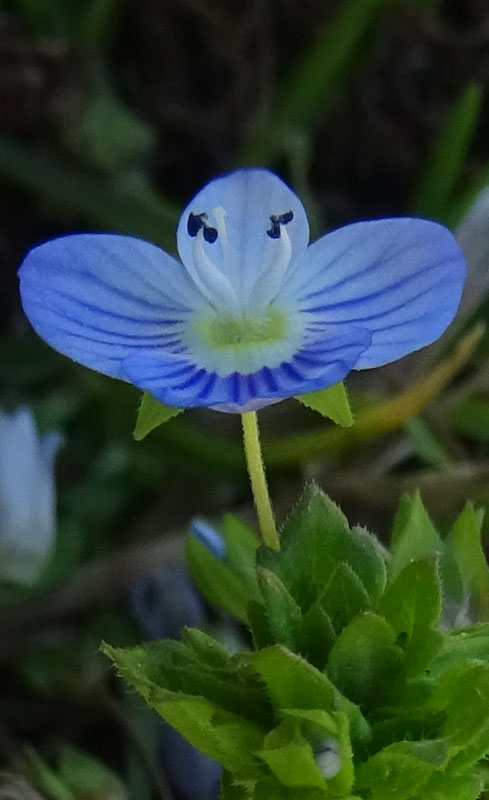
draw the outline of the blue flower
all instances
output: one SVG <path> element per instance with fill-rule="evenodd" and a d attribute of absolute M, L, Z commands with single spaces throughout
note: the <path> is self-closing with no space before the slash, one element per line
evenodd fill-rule
<path fill-rule="evenodd" d="M 399 358 L 436 340 L 452 320 L 460 301 L 465 273 L 463 256 L 451 232 L 435 222 L 410 217 L 357 222 L 332 232 L 308 246 L 309 230 L 306 213 L 299 199 L 275 174 L 263 169 L 241 169 L 211 182 L 196 195 L 182 214 L 176 234 L 181 263 L 146 240 L 111 234 L 79 234 L 53 239 L 31 250 L 20 269 L 22 304 L 36 331 L 54 348 L 87 366 L 110 376 L 130 381 L 164 403 L 179 407 L 208 406 L 224 412 L 252 411 L 280 399 L 323 389 L 343 379 L 351 369 L 373 368 Z"/>
<path fill-rule="evenodd" d="M 37 433 L 32 412 L 26 408 L 22 408 L 10 416 L 0 412 L 0 578 L 26 584 L 32 583 L 38 576 L 54 545 L 56 528 L 55 509 L 54 461 L 60 442 L 60 435 L 54 431 L 41 438 Z"/>

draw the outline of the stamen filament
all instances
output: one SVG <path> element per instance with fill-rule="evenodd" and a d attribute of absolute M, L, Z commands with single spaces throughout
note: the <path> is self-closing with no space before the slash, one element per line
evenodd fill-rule
<path fill-rule="evenodd" d="M 264 467 L 260 443 L 257 413 L 253 411 L 241 414 L 243 434 L 243 440 L 246 459 L 254 501 L 261 533 L 264 544 L 275 551 L 281 549 L 270 499 Z"/>
<path fill-rule="evenodd" d="M 195 284 L 214 308 L 228 308 L 236 313 L 240 313 L 240 305 L 237 294 L 230 282 L 209 257 L 205 251 L 203 243 L 203 234 L 201 229 L 195 239 L 192 250 L 192 264 L 186 264 L 186 268 Z"/>
<path fill-rule="evenodd" d="M 280 223 L 280 237 L 275 240 L 274 246 L 276 250 L 269 264 L 251 291 L 248 301 L 248 307 L 252 307 L 258 309 L 266 308 L 275 299 L 281 288 L 286 271 L 289 265 L 292 254 L 292 247 L 289 235 L 284 225 Z"/>

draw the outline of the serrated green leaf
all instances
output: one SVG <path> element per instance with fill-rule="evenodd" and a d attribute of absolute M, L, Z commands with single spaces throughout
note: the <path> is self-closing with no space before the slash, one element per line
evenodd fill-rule
<path fill-rule="evenodd" d="M 144 392 L 139 409 L 135 429 L 133 434 L 135 441 L 141 441 L 153 430 L 183 412 L 184 409 L 172 407 L 161 403 L 148 392 Z"/>
<path fill-rule="evenodd" d="M 232 774 L 224 770 L 221 777 L 221 785 L 220 800 L 247 800 L 252 797 L 251 790 L 247 791 L 243 786 L 236 782 Z"/>
<path fill-rule="evenodd" d="M 404 495 L 401 499 L 392 530 L 390 548 L 392 557 L 389 566 L 389 574 L 392 581 L 410 562 L 421 559 L 426 556 L 443 552 L 443 543 L 423 505 L 420 494 L 417 490 L 413 496 Z"/>
<path fill-rule="evenodd" d="M 104 644 L 103 650 L 117 667 L 121 675 L 150 703 L 165 690 L 164 700 L 170 700 L 172 694 L 204 697 L 217 708 L 260 721 L 268 719 L 270 709 L 266 692 L 248 667 L 234 656 L 226 667 L 219 652 L 219 664 L 216 664 L 216 651 L 200 646 L 198 654 L 190 647 L 181 642 L 165 639 L 150 642 L 131 648 L 114 648 Z"/>
<path fill-rule="evenodd" d="M 353 620 L 342 632 L 333 646 L 328 661 L 327 672 L 333 682 L 348 698 L 362 707 L 370 708 L 374 705 L 382 704 L 395 688 L 398 672 L 403 660 L 402 650 L 396 645 L 396 637 L 394 631 L 383 618 L 375 614 L 367 613 Z"/>
<path fill-rule="evenodd" d="M 446 548 L 451 551 L 460 573 L 464 589 L 466 604 L 466 613 L 469 612 L 474 620 L 485 621 L 489 619 L 489 568 L 481 544 L 481 533 L 484 511 L 480 510 L 476 511 L 472 505 L 468 503 L 457 519 L 446 541 Z"/>
<path fill-rule="evenodd" d="M 350 530 L 347 520 L 339 508 L 317 486 L 310 486 L 282 530 L 280 551 L 274 552 L 267 548 L 260 548 L 257 555 L 258 563 L 278 575 L 290 593 L 305 613 L 323 590 L 338 564 L 346 564 L 355 574 L 372 600 L 377 599 L 383 590 L 385 582 L 385 563 L 381 547 L 372 536 L 362 529 Z"/>
<path fill-rule="evenodd" d="M 336 692 L 335 688 L 328 678 L 311 665 L 304 659 L 281 646 L 276 645 L 253 654 L 253 663 L 265 684 L 274 704 L 280 708 L 322 709 L 329 711 L 333 709 L 333 704 Z"/>
<path fill-rule="evenodd" d="M 327 417 L 337 424 L 343 427 L 350 427 L 353 423 L 353 416 L 350 408 L 346 391 L 343 383 L 341 382 L 322 390 L 297 396 L 296 399 L 304 405 L 309 408 L 320 413 L 323 417 Z"/>
<path fill-rule="evenodd" d="M 211 553 L 205 545 L 192 535 L 188 537 L 186 545 L 186 558 L 193 577 L 199 589 L 211 604 L 223 609 L 247 624 L 247 608 L 250 601 L 257 598 L 250 596 L 249 585 L 236 575 L 229 566 Z"/>
<path fill-rule="evenodd" d="M 311 663 L 320 670 L 323 670 L 326 665 L 328 656 L 336 636 L 331 620 L 318 601 L 312 605 L 304 616 L 299 638 L 298 647 L 298 652 L 306 658 Z"/>
<path fill-rule="evenodd" d="M 283 645 L 292 651 L 296 651 L 298 636 L 302 622 L 302 611 L 285 587 L 279 577 L 269 570 L 259 567 L 257 571 L 259 586 L 263 596 L 265 611 L 273 642 Z"/>
<path fill-rule="evenodd" d="M 448 761 L 448 746 L 441 740 L 427 740 L 418 742 L 399 742 L 386 747 L 358 766 L 356 773 L 356 788 L 369 792 L 369 796 L 374 800 L 411 800 L 425 796 L 420 792 L 432 776 L 442 770 Z"/>
<path fill-rule="evenodd" d="M 439 620 L 441 612 L 441 589 L 435 557 L 429 557 L 422 560 L 410 562 L 388 586 L 379 604 L 379 611 L 391 626 L 406 654 L 405 669 L 408 676 L 413 676 L 423 671 L 442 645 L 444 636 L 435 628 Z"/>

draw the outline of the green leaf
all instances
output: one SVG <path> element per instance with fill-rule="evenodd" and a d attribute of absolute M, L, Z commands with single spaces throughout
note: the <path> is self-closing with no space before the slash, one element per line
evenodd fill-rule
<path fill-rule="evenodd" d="M 304 56 L 301 62 L 294 65 L 289 78 L 279 92 L 275 128 L 290 124 L 310 127 L 311 123 L 324 118 L 326 104 L 338 87 L 351 71 L 354 66 L 358 49 L 383 6 L 387 4 L 386 0 L 348 0 L 341 8 L 333 22 L 328 20 L 318 35 L 313 47 Z"/>
<path fill-rule="evenodd" d="M 472 626 L 453 631 L 444 638 L 443 646 L 430 666 L 430 672 L 434 677 L 438 677 L 449 669 L 464 661 L 474 659 L 489 662 L 489 623 L 479 623 Z"/>
<path fill-rule="evenodd" d="M 166 640 L 162 640 L 127 649 L 116 649 L 104 644 L 103 650 L 118 668 L 121 674 L 164 719 L 192 744 L 233 772 L 248 770 L 256 777 L 261 776 L 259 762 L 252 754 L 263 746 L 265 729 L 256 719 L 269 719 L 266 694 L 236 658 L 228 669 L 215 665 L 216 653 L 212 650 L 206 664 L 202 659 L 206 649 L 199 644 L 199 656 L 183 643 Z"/>
<path fill-rule="evenodd" d="M 454 108 L 450 118 L 442 128 L 441 136 L 435 142 L 424 170 L 419 184 L 414 193 L 411 203 L 411 212 L 443 220 L 450 206 L 452 192 L 464 166 L 467 151 L 474 136 L 482 105 L 482 93 L 479 87 L 473 85 L 467 88 Z"/>
<path fill-rule="evenodd" d="M 421 791 L 431 777 L 436 773 L 438 778 L 438 774 L 445 766 L 448 759 L 448 746 L 441 740 L 427 740 L 416 742 L 397 742 L 383 749 L 358 766 L 356 773 L 356 788 L 368 792 L 372 800 L 414 800 L 425 796 Z"/>
<path fill-rule="evenodd" d="M 295 510 L 285 525 L 281 537 L 281 549 L 277 553 L 262 547 L 258 552 L 258 563 L 276 573 L 304 612 L 315 602 L 339 565 L 344 565 L 353 572 L 369 598 L 375 602 L 383 591 L 386 571 L 382 548 L 374 537 L 360 528 L 350 529 L 347 520 L 339 508 L 317 487 L 313 485 L 307 489 Z"/>
<path fill-rule="evenodd" d="M 338 425 L 345 427 L 350 427 L 353 423 L 353 418 L 344 384 L 341 382 L 322 390 L 297 396 L 296 399 L 308 408 L 318 412 L 323 416 L 329 418 Z"/>
<path fill-rule="evenodd" d="M 148 392 L 144 392 L 139 409 L 135 429 L 133 434 L 135 441 L 141 441 L 153 430 L 183 412 L 184 409 L 172 407 L 161 403 Z"/>
<path fill-rule="evenodd" d="M 467 608 L 473 619 L 484 621 L 489 620 L 489 568 L 481 544 L 481 531 L 484 514 L 483 510 L 475 511 L 472 505 L 468 503 L 457 519 L 452 530 L 446 540 L 446 546 L 452 553 L 461 575 Z"/>
<path fill-rule="evenodd" d="M 259 651 L 253 655 L 253 663 L 265 684 L 274 704 L 281 708 L 323 709 L 327 711 L 332 710 L 336 693 L 335 688 L 327 677 L 311 665 L 304 659 L 279 645 Z"/>
<path fill-rule="evenodd" d="M 450 458 L 446 451 L 436 436 L 426 422 L 419 417 L 413 417 L 405 422 L 405 427 L 415 444 L 417 453 L 423 461 L 429 465 L 437 467 L 450 463 Z"/>
<path fill-rule="evenodd" d="M 461 776 L 453 776 L 449 774 L 436 774 L 432 778 L 426 785 L 423 794 L 423 800 L 460 800 L 478 800 L 484 787 L 484 780 L 480 773 L 474 772 Z"/>
<path fill-rule="evenodd" d="M 257 572 L 260 589 L 262 593 L 270 631 L 274 643 L 282 644 L 290 650 L 295 651 L 297 647 L 298 634 L 302 624 L 302 614 L 300 608 L 285 587 L 279 577 L 269 570 L 259 567 Z"/>
<path fill-rule="evenodd" d="M 406 654 L 405 669 L 410 677 L 423 671 L 442 645 L 443 635 L 435 629 L 441 615 L 441 589 L 435 557 L 429 557 L 422 560 L 414 561 L 406 566 L 388 586 L 379 604 L 379 612 L 383 614 L 395 633 Z"/>
<path fill-rule="evenodd" d="M 236 782 L 232 774 L 224 770 L 221 777 L 221 787 L 220 800 L 246 800 L 252 797 L 251 793 L 246 790 L 243 786 Z"/>
<path fill-rule="evenodd" d="M 353 620 L 342 632 L 333 646 L 329 657 L 327 670 L 331 679 L 344 695 L 362 707 L 369 707 L 382 704 L 396 686 L 399 669 L 403 660 L 402 650 L 396 645 L 396 637 L 394 631 L 383 618 L 375 614 L 368 613 Z"/>
<path fill-rule="evenodd" d="M 391 552 L 392 556 L 389 567 L 389 573 L 392 580 L 412 561 L 421 559 L 428 555 L 443 552 L 443 543 L 428 515 L 423 505 L 420 494 L 417 490 L 413 496 L 404 495 L 401 499 L 397 513 L 395 518 L 391 535 Z"/>
<path fill-rule="evenodd" d="M 458 664 L 442 675 L 430 702 L 430 707 L 445 713 L 446 720 L 441 733 L 448 743 L 450 754 L 450 771 L 456 774 L 474 765 L 489 752 L 489 663 L 475 661 L 466 663 Z"/>
<path fill-rule="evenodd" d="M 222 534 L 226 544 L 226 562 L 235 573 L 249 586 L 250 596 L 259 597 L 256 575 L 256 552 L 260 542 L 251 528 L 238 518 L 230 514 L 226 514 L 223 519 Z"/>
<path fill-rule="evenodd" d="M 58 763 L 57 776 L 76 798 L 86 797 L 101 798 L 107 798 L 107 800 L 126 800 L 127 792 L 120 779 L 102 763 L 91 756 L 75 748 L 66 746 L 61 749 Z"/>
<path fill-rule="evenodd" d="M 299 724 L 293 720 L 289 719 L 284 721 L 266 736 L 263 749 L 258 753 L 281 784 L 291 788 L 316 788 L 324 790 L 325 781 L 316 763 L 311 745 L 301 734 Z"/>
<path fill-rule="evenodd" d="M 248 622 L 247 613 L 248 604 L 257 597 L 250 596 L 250 585 L 239 576 L 235 574 L 228 564 L 222 561 L 211 553 L 206 546 L 192 535 L 187 538 L 186 549 L 186 558 L 193 577 L 199 589 L 210 603 L 227 611 L 238 619 L 246 623 Z"/>
<path fill-rule="evenodd" d="M 318 601 L 312 605 L 304 616 L 299 638 L 298 652 L 306 658 L 311 663 L 320 670 L 323 670 L 326 665 L 328 656 L 332 646 L 336 638 L 336 635 L 330 618 L 326 613 Z"/>
<path fill-rule="evenodd" d="M 173 693 L 178 697 L 185 695 L 205 698 L 216 707 L 260 722 L 269 718 L 270 710 L 266 692 L 247 664 L 242 662 L 236 655 L 225 664 L 221 645 L 217 642 L 213 647 L 209 643 L 210 637 L 188 629 L 185 634 L 187 644 L 168 639 L 152 641 L 132 648 L 113 648 L 105 644 L 102 649 L 117 667 L 123 678 L 135 687 L 149 703 L 154 705 L 154 699 L 164 691 L 163 700 L 170 700 Z"/>
<path fill-rule="evenodd" d="M 370 609 L 371 607 L 370 599 L 361 581 L 351 567 L 345 563 L 340 563 L 335 566 L 331 575 L 317 601 L 329 618 L 336 633 L 340 633 L 343 628 L 357 615 Z"/>

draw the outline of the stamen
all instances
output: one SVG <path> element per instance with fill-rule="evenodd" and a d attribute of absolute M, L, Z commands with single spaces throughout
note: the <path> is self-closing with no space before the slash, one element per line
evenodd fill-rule
<path fill-rule="evenodd" d="M 214 228 L 210 226 L 204 226 L 203 232 L 203 236 L 206 242 L 211 244 L 215 242 L 218 236 L 218 231 Z"/>
<path fill-rule="evenodd" d="M 292 210 L 288 211 L 278 215 L 271 215 L 270 218 L 271 226 L 269 230 L 267 230 L 267 234 L 270 238 L 275 239 L 280 238 L 281 234 L 281 225 L 286 225 L 293 219 L 294 215 Z"/>
<path fill-rule="evenodd" d="M 192 258 L 191 263 L 185 265 L 190 276 L 198 288 L 212 306 L 217 309 L 222 310 L 223 308 L 232 312 L 239 313 L 241 309 L 237 294 L 231 283 L 209 257 L 203 245 L 205 234 L 205 228 L 197 234 L 192 250 Z"/>
<path fill-rule="evenodd" d="M 274 248 L 274 254 L 268 266 L 253 288 L 247 302 L 248 308 L 262 309 L 266 307 L 274 300 L 281 288 L 284 276 L 289 265 L 292 253 L 292 247 L 290 238 L 284 226 L 277 219 L 276 224 L 278 227 L 278 236 L 270 237 L 278 240 L 277 244 Z M 274 223 L 272 219 L 272 227 Z"/>
<path fill-rule="evenodd" d="M 220 241 L 223 252 L 223 256 L 228 247 L 228 241 L 227 230 L 225 221 L 226 211 L 221 205 L 212 209 L 212 214 L 216 222 L 216 226 Z"/>
<path fill-rule="evenodd" d="M 204 212 L 198 214 L 190 213 L 188 218 L 187 225 L 187 230 L 188 234 L 192 237 L 196 237 L 200 229 L 205 226 L 205 221 L 207 218 L 207 214 Z"/>

